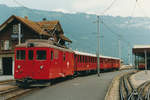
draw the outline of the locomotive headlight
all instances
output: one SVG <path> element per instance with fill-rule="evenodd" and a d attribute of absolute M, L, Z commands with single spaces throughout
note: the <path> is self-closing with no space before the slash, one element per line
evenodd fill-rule
<path fill-rule="evenodd" d="M 22 68 L 20 67 L 22 66 L 18 65 L 18 69 Z"/>
<path fill-rule="evenodd" d="M 44 65 L 40 66 L 40 69 L 43 69 L 44 66 L 42 66 Z"/>

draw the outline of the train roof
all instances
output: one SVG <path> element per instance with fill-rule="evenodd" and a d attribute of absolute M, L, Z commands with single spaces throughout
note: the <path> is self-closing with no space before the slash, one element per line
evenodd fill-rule
<path fill-rule="evenodd" d="M 50 40 L 36 39 L 30 39 L 32 40 L 27 40 L 26 42 L 19 45 L 16 45 L 16 47 L 31 47 L 28 45 L 32 44 L 32 47 L 48 47 L 49 49 L 49 47 L 57 49 L 64 51 L 73 52 L 73 50 L 65 47 L 60 46 L 62 47 L 57 46 L 56 43 Z"/>
<path fill-rule="evenodd" d="M 75 51 L 75 54 L 82 55 L 86 56 L 97 57 L 96 54 L 89 53 L 77 51 L 75 49 L 74 53 Z M 117 59 L 120 60 L 120 58 L 114 57 L 104 56 L 100 55 L 100 57 L 105 58 L 113 59 Z"/>

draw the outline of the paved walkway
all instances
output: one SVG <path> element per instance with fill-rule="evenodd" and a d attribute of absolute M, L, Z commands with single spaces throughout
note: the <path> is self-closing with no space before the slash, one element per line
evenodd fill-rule
<path fill-rule="evenodd" d="M 121 71 L 109 72 L 105 73 L 101 73 L 101 76 L 99 77 L 96 76 L 98 75 L 93 75 L 82 77 L 75 78 L 75 79 L 62 82 L 58 83 L 54 85 L 40 90 L 26 96 L 19 98 L 19 100 L 104 100 L 106 94 L 109 86 L 113 78 L 118 75 L 124 72 L 127 72 L 127 70 L 123 70 Z"/>
<path fill-rule="evenodd" d="M 11 80 L 15 78 L 11 75 L 0 75 L 0 81 Z"/>

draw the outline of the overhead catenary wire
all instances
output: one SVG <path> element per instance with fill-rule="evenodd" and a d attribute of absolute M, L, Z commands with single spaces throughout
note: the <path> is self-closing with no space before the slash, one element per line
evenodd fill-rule
<path fill-rule="evenodd" d="M 130 42 L 123 38 L 122 35 L 121 35 L 117 33 L 107 25 L 104 21 L 105 20 L 100 20 L 103 25 L 112 33 L 117 36 L 119 36 L 117 37 L 123 40 L 123 41 L 130 44 L 131 46 Z"/>
<path fill-rule="evenodd" d="M 17 0 L 13 0 L 13 2 L 15 2 L 18 5 L 32 12 L 32 13 L 36 13 L 34 11 L 32 11 L 33 10 L 27 7 L 25 5 L 17 1 Z M 36 14 L 37 14 L 37 13 Z"/>
<path fill-rule="evenodd" d="M 101 13 L 104 14 L 108 11 L 110 10 L 117 0 L 113 0 L 109 6 Z M 33 10 L 29 8 L 24 5 L 16 0 L 13 0 L 15 3 L 23 7 L 24 8 L 29 10 L 33 13 L 34 13 L 36 12 L 32 11 Z M 110 32 L 114 33 L 116 32 L 112 32 L 113 31 L 109 28 L 108 27 L 108 26 L 106 27 L 110 30 L 112 31 Z M 117 35 L 120 39 L 122 36 L 118 34 Z M 107 25 L 103 22 L 103 23 L 105 26 Z M 126 41 L 126 40 L 125 39 L 125 41 Z"/>
<path fill-rule="evenodd" d="M 117 0 L 113 0 L 111 4 L 105 9 L 104 10 L 102 13 L 103 14 L 105 14 L 108 10 L 112 9 L 111 8 Z"/>

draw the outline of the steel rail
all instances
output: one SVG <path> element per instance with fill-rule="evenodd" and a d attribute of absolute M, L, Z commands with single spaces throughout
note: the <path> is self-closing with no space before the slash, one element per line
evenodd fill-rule
<path fill-rule="evenodd" d="M 119 83 L 119 90 L 120 96 L 120 100 L 126 100 L 123 98 L 125 98 L 123 94 L 123 87 L 122 89 L 123 81 L 123 77 L 121 77 Z"/>
<path fill-rule="evenodd" d="M 124 75 L 120 78 L 119 87 L 120 100 L 135 100 L 135 94 L 137 94 L 136 90 L 133 86 L 129 78 L 130 78 L 131 75 L 135 73 L 136 72 L 130 72 L 132 73 L 127 73 L 129 74 Z"/>

